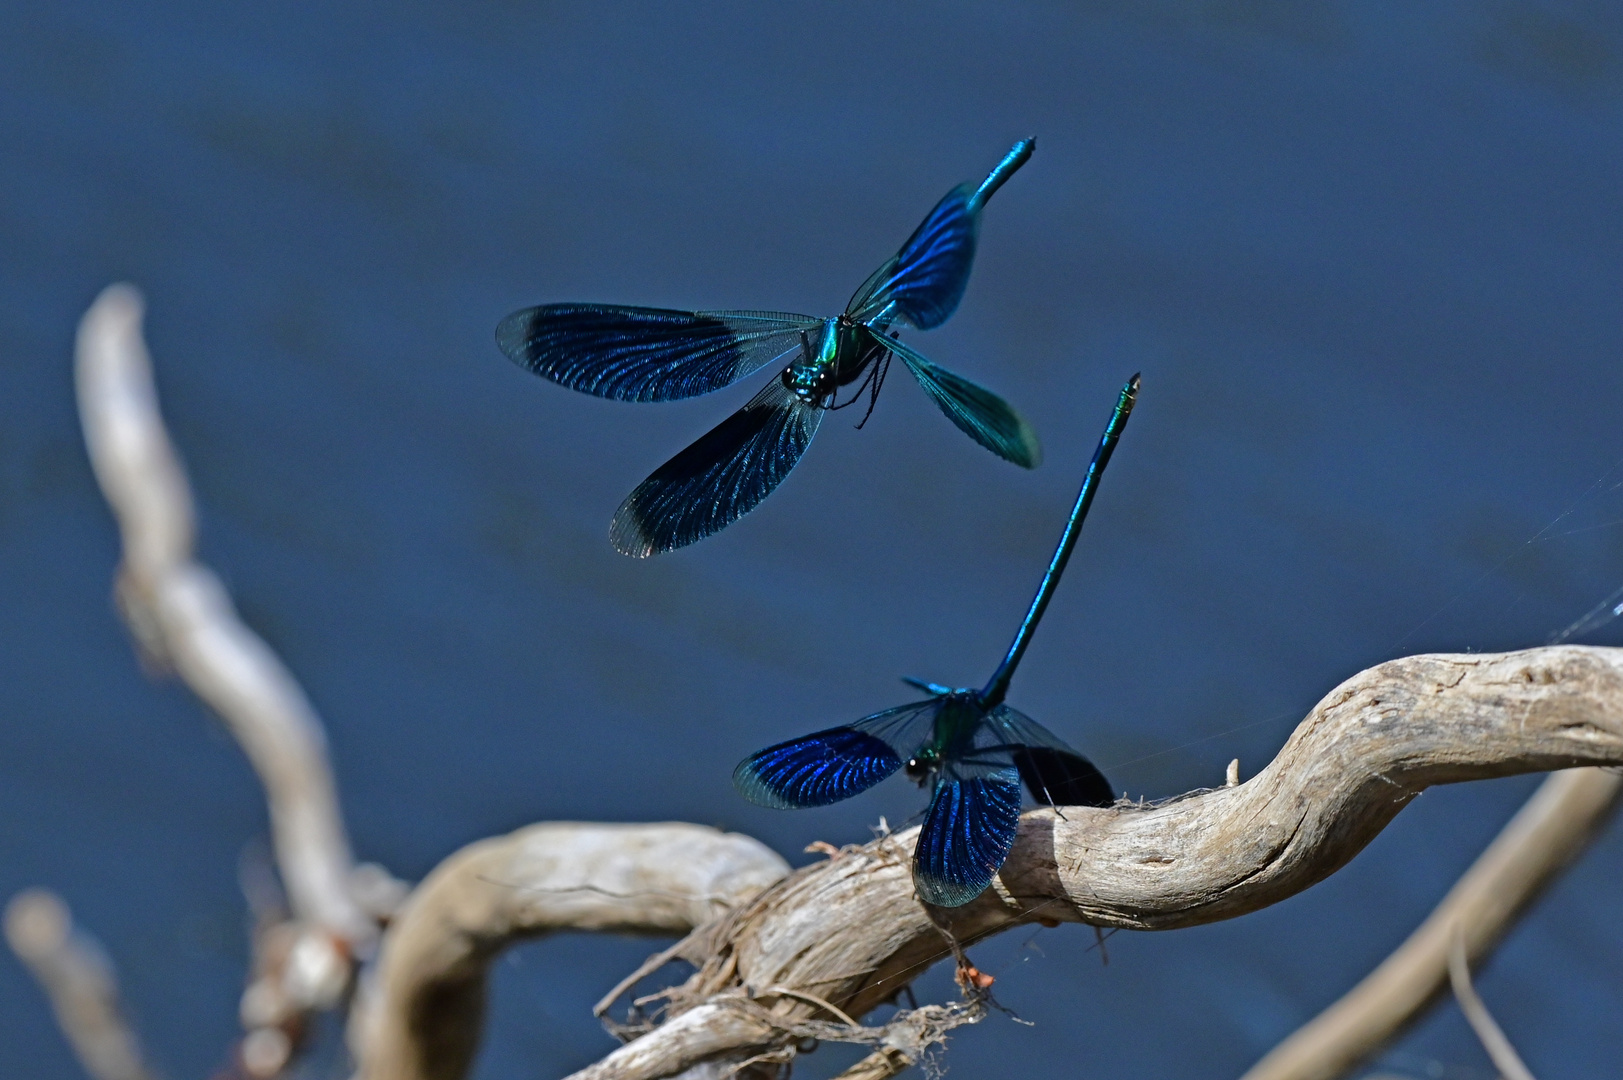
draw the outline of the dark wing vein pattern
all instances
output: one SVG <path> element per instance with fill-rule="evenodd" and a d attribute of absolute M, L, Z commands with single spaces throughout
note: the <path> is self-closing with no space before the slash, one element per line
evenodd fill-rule
<path fill-rule="evenodd" d="M 823 410 L 805 405 L 775 378 L 751 401 L 655 471 L 625 499 L 611 523 L 610 542 L 625 555 L 644 557 L 686 546 L 720 530 L 753 509 L 788 475 L 809 445 L 821 421 Z"/>
<path fill-rule="evenodd" d="M 830 729 L 769 747 L 742 761 L 733 773 L 734 784 L 750 802 L 781 810 L 829 805 L 861 792 L 896 772 L 902 760 L 883 740 L 848 726 Z"/>
<path fill-rule="evenodd" d="M 874 338 L 902 359 L 921 387 L 955 425 L 982 446 L 1008 461 L 1026 468 L 1034 468 L 1041 461 L 1041 447 L 1034 429 L 1016 410 L 996 394 L 931 362 L 912 348 L 890 337 L 876 334 Z"/>
<path fill-rule="evenodd" d="M 919 897 L 928 904 L 952 908 L 970 902 L 988 886 L 1007 857 L 1017 834 L 1021 803 L 1019 783 L 1014 767 L 977 775 L 967 775 L 949 766 L 941 775 L 918 838 L 913 861 L 913 878 Z"/>
<path fill-rule="evenodd" d="M 887 306 L 895 304 L 890 317 L 926 331 L 942 324 L 953 314 L 963 297 L 974 258 L 979 224 L 979 210 L 971 207 L 972 186 L 962 184 L 946 195 L 932 210 L 892 260 L 868 279 L 849 304 L 846 311 L 860 322 L 876 318 Z"/>
<path fill-rule="evenodd" d="M 1114 804 L 1115 797 L 1107 779 L 1089 760 L 1073 752 L 1045 747 L 1024 747 L 1014 752 L 1014 760 L 1022 779 L 1035 800 L 1046 805 L 1107 807 Z"/>
<path fill-rule="evenodd" d="M 1013 760 L 1023 781 L 1035 800 L 1046 805 L 1103 807 L 1113 805 L 1115 798 L 1109 783 L 1097 767 L 1036 721 L 1005 704 L 1000 704 L 987 715 L 986 739 L 1002 748 L 1012 748 Z"/>
<path fill-rule="evenodd" d="M 609 399 L 650 402 L 687 398 L 720 389 L 801 346 L 803 333 L 816 333 L 822 321 L 789 313 L 740 311 L 695 312 L 624 306 L 581 304 L 553 304 L 519 310 L 502 321 L 497 330 L 497 344 L 507 356 L 522 367 L 569 388 Z"/>
<path fill-rule="evenodd" d="M 888 777 L 928 739 L 938 702 L 931 700 L 889 709 L 846 725 L 774 745 L 743 760 L 733 773 L 734 784 L 747 799 L 760 805 L 784 809 L 826 805 L 850 797 Z"/>

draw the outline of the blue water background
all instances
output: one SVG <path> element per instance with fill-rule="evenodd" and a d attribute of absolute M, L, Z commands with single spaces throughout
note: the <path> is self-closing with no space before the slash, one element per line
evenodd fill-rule
<path fill-rule="evenodd" d="M 207 1075 L 231 1043 L 246 951 L 237 856 L 266 829 L 262 797 L 238 750 L 183 688 L 146 679 L 108 602 L 116 532 L 89 473 L 74 415 L 69 361 L 75 321 L 101 286 L 123 278 L 144 288 L 163 404 L 199 494 L 202 551 L 323 712 L 357 853 L 415 879 L 464 842 L 543 819 L 700 821 L 755 834 L 801 863 L 807 841 L 853 842 L 920 809 L 919 794 L 901 781 L 827 810 L 784 815 L 746 806 L 727 782 L 734 761 L 763 744 L 908 700 L 898 675 L 978 684 L 1000 655 L 1045 561 L 1117 387 L 1142 369 L 1142 401 L 1011 700 L 1097 760 L 1120 789 L 1153 798 L 1219 782 L 1231 757 L 1251 776 L 1322 693 L 1362 667 L 1402 653 L 1539 645 L 1623 582 L 1623 24 L 1623 11 L 1603 3 L 1278 3 L 1256 0 L 961 4 L 94 4 L 7 0 L 0 58 L 0 895 L 39 882 L 60 889 L 114 958 L 151 1053 L 171 1078 Z M 834 312 L 950 185 L 976 177 L 1028 133 L 1038 154 L 987 209 L 978 264 L 959 315 L 915 345 L 1017 402 L 1045 438 L 1046 465 L 1027 475 L 978 450 L 897 373 L 865 431 L 835 419 L 785 486 L 749 519 L 697 548 L 643 563 L 606 544 L 608 517 L 634 483 L 749 393 L 643 408 L 572 395 L 517 371 L 493 348 L 492 327 L 511 308 L 552 299 Z M 975 952 L 1027 1029 L 998 1016 L 952 1039 L 952 1075 L 1231 1077 L 1344 990 L 1407 934 L 1539 781 L 1526 777 L 1428 792 L 1341 874 L 1268 912 L 1188 932 L 1116 935 L 1104 967 L 1086 929 L 1011 934 Z M 1479 979 L 1483 992 L 1539 1076 L 1611 1075 L 1623 1056 L 1623 837 L 1612 831 L 1533 913 Z M 479 1078 L 562 1075 L 612 1047 L 586 1009 L 655 943 L 571 936 L 524 947 L 501 964 Z M 37 989 L 9 954 L 0 960 L 0 1062 L 15 1076 L 78 1077 Z M 1385 1059 L 1407 1076 L 1492 1076 L 1458 1013 L 1446 1005 Z M 830 1075 L 844 1050 L 806 1060 L 805 1075 Z M 1617 622 L 1583 640 L 1623 644 Z"/>

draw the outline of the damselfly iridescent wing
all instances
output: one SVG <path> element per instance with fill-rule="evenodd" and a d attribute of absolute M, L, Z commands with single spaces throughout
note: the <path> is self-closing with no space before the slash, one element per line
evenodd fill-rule
<path fill-rule="evenodd" d="M 876 335 L 876 340 L 901 359 L 926 393 L 952 422 L 979 444 L 1006 460 L 1026 468 L 1034 468 L 1041 461 L 1041 448 L 1035 431 L 1025 419 L 999 396 L 971 381 L 932 363 L 916 351 L 889 336 Z"/>
<path fill-rule="evenodd" d="M 950 908 L 968 903 L 986 889 L 1007 857 L 1017 835 L 1021 808 L 1020 777 L 1009 751 L 991 751 L 944 759 L 936 776 L 932 798 L 920 829 L 913 860 L 913 879 L 918 896 L 927 903 Z"/>
<path fill-rule="evenodd" d="M 676 310 L 592 304 L 554 304 L 524 309 L 508 316 L 497 328 L 497 343 L 504 353 L 521 367 L 574 390 L 616 400 L 649 402 L 677 400 L 713 392 L 801 349 L 804 337 L 820 330 L 822 319 L 779 312 L 741 311 L 688 312 Z"/>
<path fill-rule="evenodd" d="M 979 186 L 959 185 L 942 198 L 895 255 L 867 278 L 848 303 L 845 313 L 855 321 L 886 329 L 895 321 L 926 331 L 944 323 L 955 311 L 965 292 L 976 248 L 981 210 L 990 196 L 1032 156 L 1035 140 L 1027 139 L 1018 142 Z"/>
<path fill-rule="evenodd" d="M 683 547 L 718 531 L 750 511 L 788 476 L 814 437 L 826 410 L 806 403 L 776 378 L 751 401 L 652 473 L 623 502 L 611 522 L 610 538 L 616 549 L 627 555 L 642 557 Z"/>
<path fill-rule="evenodd" d="M 939 702 L 933 699 L 887 710 L 848 724 L 773 745 L 746 758 L 734 769 L 733 780 L 741 794 L 756 804 L 777 809 L 793 809 L 827 805 L 858 794 L 894 773 L 930 739 Z"/>

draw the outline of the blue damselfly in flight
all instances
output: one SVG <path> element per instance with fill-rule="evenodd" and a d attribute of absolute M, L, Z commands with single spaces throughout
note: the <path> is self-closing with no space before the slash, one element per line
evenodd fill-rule
<path fill-rule="evenodd" d="M 688 311 L 596 304 L 553 304 L 519 310 L 500 322 L 496 337 L 500 349 L 518 365 L 571 389 L 622 401 L 671 401 L 716 391 L 774 362 L 789 361 L 747 404 L 655 471 L 624 500 L 611 523 L 611 542 L 624 554 L 643 557 L 689 545 L 725 527 L 758 505 L 792 470 L 813 438 L 826 411 L 854 403 L 867 390 L 872 411 L 892 357 L 898 357 L 952 422 L 991 452 L 1028 469 L 1039 463 L 1040 447 L 1031 426 L 999 396 L 933 363 L 898 339 L 899 326 L 928 330 L 946 322 L 963 297 L 974 256 L 981 212 L 986 202 L 1032 155 L 1034 140 L 1018 142 L 981 184 L 957 186 L 938 203 L 898 252 L 864 281 L 840 316 L 823 318 L 773 311 Z M 843 404 L 838 395 L 854 386 Z"/>

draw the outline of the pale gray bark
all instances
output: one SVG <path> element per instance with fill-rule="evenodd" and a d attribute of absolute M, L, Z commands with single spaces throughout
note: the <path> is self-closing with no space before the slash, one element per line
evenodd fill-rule
<path fill-rule="evenodd" d="M 262 928 L 255 946 L 256 970 L 243 995 L 240 1012 L 247 1030 L 237 1060 L 252 1076 L 274 1076 L 288 1063 L 303 1015 L 338 1003 L 350 982 L 354 960 L 370 951 L 378 935 L 377 917 L 360 904 L 350 886 L 357 873 L 342 820 L 321 722 L 295 678 L 265 642 L 242 622 L 218 577 L 194 558 L 195 512 L 184 468 L 164 426 L 141 328 L 144 308 L 140 294 L 128 285 L 114 285 L 103 291 L 81 320 L 76 345 L 75 377 L 81 422 L 94 473 L 118 521 L 123 551 L 115 597 L 145 661 L 156 668 L 172 670 L 218 715 L 248 757 L 266 792 L 277 868 L 293 914 L 282 926 Z"/>
<path fill-rule="evenodd" d="M 338 806 L 321 723 L 297 682 L 264 641 L 242 623 L 216 575 L 193 558 L 194 516 L 189 483 L 162 421 L 141 328 L 144 302 L 133 287 L 117 284 L 103 291 L 81 321 L 77 341 L 76 382 L 82 426 L 95 474 L 118 520 L 124 551 L 118 597 L 139 641 L 154 659 L 171 666 L 220 717 L 246 752 L 266 788 L 278 865 L 295 915 L 351 946 L 371 941 L 377 927 L 351 896 L 348 884 L 354 865 Z"/>
<path fill-rule="evenodd" d="M 1440 998 L 1450 983 L 1449 950 L 1454 933 L 1462 933 L 1469 963 L 1482 962 L 1530 905 L 1572 863 L 1615 810 L 1623 793 L 1623 777 L 1615 771 L 1587 768 L 1557 773 L 1549 777 L 1406 941 L 1346 995 L 1278 1045 L 1246 1073 L 1243 1080 L 1336 1080 L 1349 1074 L 1403 1032 Z"/>
<path fill-rule="evenodd" d="M 350 1039 L 361 1077 L 373 1080 L 420 1080 L 465 1075 L 481 1028 L 487 968 L 502 948 L 514 941 L 563 929 L 681 935 L 723 913 L 785 876 L 789 869 L 781 857 L 754 839 L 685 823 L 630 825 L 549 823 L 472 844 L 447 859 L 415 890 L 387 930 L 379 961 L 352 1016 Z"/>
<path fill-rule="evenodd" d="M 880 839 L 793 874 L 721 924 L 700 931 L 685 950 L 702 968 L 673 998 L 673 1015 L 705 1005 L 712 1022 L 654 1029 L 575 1079 L 656 1080 L 694 1064 L 694 1055 L 782 1046 L 781 1037 L 758 1042 L 752 1028 L 723 1004 L 730 995 L 755 996 L 777 986 L 806 991 L 859 1018 L 949 951 L 943 934 L 965 943 L 1037 918 L 1141 929 L 1173 929 L 1234 917 L 1286 899 L 1345 865 L 1406 804 L 1430 785 L 1576 766 L 1623 764 L 1623 650 L 1563 645 L 1514 653 L 1409 657 L 1366 670 L 1335 689 L 1307 716 L 1273 762 L 1249 781 L 1160 805 L 1034 811 L 1024 816 L 1018 841 L 994 888 L 969 905 L 953 910 L 928 910 L 913 897 L 908 862 L 916 831 Z M 780 998 L 783 1018 L 811 1016 L 815 1006 Z"/>
<path fill-rule="evenodd" d="M 87 1074 L 95 1080 L 153 1080 L 135 1033 L 120 1004 L 115 972 L 102 949 L 91 937 L 75 927 L 66 904 L 55 894 L 39 888 L 18 893 L 7 905 L 4 921 L 5 936 L 12 950 L 25 963 L 46 992 L 59 1025 Z"/>

